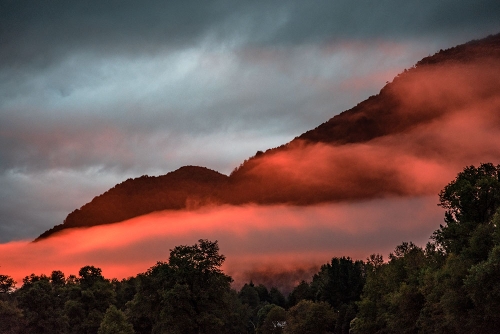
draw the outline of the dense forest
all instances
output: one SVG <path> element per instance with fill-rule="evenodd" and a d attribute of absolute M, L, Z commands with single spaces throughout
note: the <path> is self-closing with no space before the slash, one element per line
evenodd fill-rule
<path fill-rule="evenodd" d="M 61 271 L 54 271 L 49 275 L 29 275 L 16 289 L 16 282 L 7 275 L 0 275 L 0 333 L 297 333 L 497 333 L 500 323 L 500 165 L 487 164 L 467 167 L 439 193 L 440 204 L 445 210 L 444 222 L 432 235 L 428 244 L 422 248 L 408 241 L 397 246 L 385 261 L 381 254 L 372 254 L 364 261 L 355 261 L 347 257 L 335 258 L 322 266 L 309 282 L 302 281 L 285 297 L 278 289 L 248 282 L 238 292 L 231 288 L 232 279 L 220 269 L 225 259 L 219 252 L 218 243 L 202 239 L 192 246 L 178 246 L 171 250 L 168 261 L 157 263 L 145 272 L 123 280 L 106 279 L 99 268 L 88 266 L 82 267 L 77 276 L 65 276 Z"/>

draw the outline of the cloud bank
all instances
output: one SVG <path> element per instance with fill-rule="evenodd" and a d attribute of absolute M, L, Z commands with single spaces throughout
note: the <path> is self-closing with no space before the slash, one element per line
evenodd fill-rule
<path fill-rule="evenodd" d="M 309 279 L 308 275 L 335 256 L 349 256 L 356 259 L 364 259 L 372 253 L 388 254 L 396 245 L 407 239 L 423 245 L 442 220 L 442 210 L 436 206 L 437 196 L 400 199 L 382 199 L 352 204 L 333 204 L 307 207 L 275 206 L 227 206 L 206 208 L 193 211 L 159 212 L 139 217 L 120 223 L 83 229 L 69 230 L 37 243 L 22 241 L 0 244 L 0 264 L 2 274 L 10 275 L 20 282 L 24 276 L 31 274 L 49 274 L 53 270 L 62 270 L 66 275 L 76 274 L 82 266 L 93 265 L 102 268 L 106 278 L 124 278 L 144 272 L 158 261 L 167 261 L 170 249 L 178 245 L 191 245 L 201 238 L 218 241 L 221 251 L 227 258 L 223 270 L 234 277 L 237 286 L 252 279 L 266 281 L 282 272 L 294 272 L 296 279 Z"/>

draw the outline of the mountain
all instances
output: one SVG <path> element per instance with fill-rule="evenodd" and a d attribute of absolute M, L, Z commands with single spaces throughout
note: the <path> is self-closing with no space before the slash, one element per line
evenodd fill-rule
<path fill-rule="evenodd" d="M 360 103 L 355 107 L 336 116 L 312 130 L 308 131 L 296 138 L 313 142 L 320 142 L 340 144 L 363 142 L 382 136 L 397 132 L 402 132 L 422 122 L 428 122 L 442 114 L 444 110 L 435 110 L 423 113 L 422 111 L 411 114 L 407 113 L 401 114 L 396 112 L 404 106 L 406 97 L 401 98 L 400 91 L 404 90 L 403 85 L 414 82 L 414 76 L 421 72 L 425 73 L 430 69 L 438 67 L 448 66 L 447 71 L 454 66 L 475 64 L 491 60 L 498 61 L 500 57 L 500 33 L 481 40 L 476 40 L 446 50 L 442 50 L 434 55 L 422 59 L 413 67 L 398 75 L 393 82 L 386 85 L 379 94 Z M 424 96 L 421 102 L 425 102 Z"/>
<path fill-rule="evenodd" d="M 360 200 L 391 195 L 402 196 L 436 194 L 455 174 L 468 164 L 499 160 L 500 156 L 494 139 L 500 139 L 500 34 L 476 41 L 472 41 L 425 58 L 409 69 L 398 75 L 377 94 L 315 128 L 297 137 L 289 143 L 250 158 L 230 175 L 232 202 L 240 204 L 248 202 L 271 203 L 311 204 L 331 201 Z"/>
<path fill-rule="evenodd" d="M 334 201 L 363 200 L 387 196 L 414 196 L 435 194 L 465 165 L 487 161 L 500 160 L 500 152 L 496 144 L 500 138 L 500 34 L 441 51 L 420 61 L 416 65 L 397 76 L 377 94 L 280 147 L 261 152 L 245 161 L 228 176 L 202 167 L 187 166 L 162 176 L 131 179 L 119 184 L 68 215 L 64 222 L 45 232 L 35 240 L 38 241 L 67 228 L 92 226 L 117 222 L 159 210 L 191 209 L 206 205 L 229 204 L 237 205 L 246 203 L 307 205 Z"/>
<path fill-rule="evenodd" d="M 35 241 L 43 239 L 66 228 L 85 227 L 112 223 L 121 221 L 152 212 L 166 209 L 177 210 L 188 208 L 194 208 L 211 203 L 217 203 L 220 189 L 228 183 L 228 176 L 203 167 L 185 166 L 177 170 L 161 176 L 153 177 L 145 175 L 134 179 L 129 179 L 115 186 L 104 193 L 96 197 L 90 202 L 70 213 L 65 219 L 63 224 L 58 225 L 40 235 Z"/>

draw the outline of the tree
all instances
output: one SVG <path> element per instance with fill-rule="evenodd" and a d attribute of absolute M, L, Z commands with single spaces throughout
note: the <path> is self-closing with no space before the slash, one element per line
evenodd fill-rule
<path fill-rule="evenodd" d="M 115 296 L 116 294 L 110 281 L 103 277 L 101 269 L 93 266 L 85 266 L 80 269 L 78 279 L 70 278 L 70 283 L 67 284 L 67 291 L 68 297 L 64 307 L 65 313 L 69 319 L 70 331 L 76 333 L 96 333 L 98 330 L 105 314 L 110 305 L 115 303 Z"/>
<path fill-rule="evenodd" d="M 292 307 L 302 300 L 314 300 L 314 293 L 311 288 L 309 283 L 308 283 L 303 280 L 299 283 L 299 285 L 294 288 L 290 294 L 288 298 L 288 303 L 290 307 Z"/>
<path fill-rule="evenodd" d="M 259 297 L 261 303 L 266 302 L 270 302 L 271 298 L 268 290 L 267 287 L 262 284 L 258 284 L 260 285 L 255 286 L 256 291 L 257 290 Z"/>
<path fill-rule="evenodd" d="M 197 244 L 190 246 L 178 246 L 171 250 L 169 260 L 169 264 L 174 270 L 190 272 L 196 272 L 204 274 L 221 274 L 222 272 L 220 268 L 225 259 L 225 255 L 219 254 L 219 248 L 216 240 L 214 243 L 207 240 L 199 239 Z"/>
<path fill-rule="evenodd" d="M 276 287 L 272 287 L 269 292 L 269 302 L 272 304 L 274 304 L 284 308 L 286 303 L 286 300 L 284 296 Z"/>
<path fill-rule="evenodd" d="M 320 334 L 334 331 L 337 316 L 335 312 L 327 302 L 315 302 L 308 300 L 301 300 L 298 304 L 288 310 L 286 317 L 286 324 L 284 333 L 289 334 Z"/>
<path fill-rule="evenodd" d="M 23 311 L 26 321 L 26 332 L 35 334 L 38 333 L 67 333 L 68 327 L 68 320 L 64 313 L 64 298 L 54 288 L 48 276 L 43 275 L 39 276 L 33 274 L 23 279 L 24 284 L 16 293 L 19 302 L 19 306 Z"/>
<path fill-rule="evenodd" d="M 326 301 L 335 309 L 339 309 L 341 305 L 351 303 L 359 300 L 364 284 L 364 280 L 363 269 L 364 265 L 362 261 L 354 261 L 348 257 L 343 257 L 339 258 L 335 257 L 327 264 L 322 266 L 319 273 L 314 275 L 311 287 L 316 290 L 316 297 L 318 301 Z"/>
<path fill-rule="evenodd" d="M 363 261 L 354 261 L 348 257 L 343 257 L 339 258 L 335 257 L 328 263 L 322 266 L 318 274 L 314 275 L 311 285 L 311 290 L 315 292 L 315 301 L 324 301 L 330 304 L 339 314 L 336 326 L 336 333 L 347 333 L 349 330 L 350 323 L 355 316 L 357 309 L 355 302 L 360 300 L 363 287 L 365 283 L 364 272 L 364 265 Z"/>
<path fill-rule="evenodd" d="M 241 288 L 239 293 L 238 294 L 239 297 L 242 303 L 246 304 L 253 309 L 257 308 L 260 303 L 259 295 L 257 290 L 252 282 L 249 283 L 251 284 L 246 284 Z"/>
<path fill-rule="evenodd" d="M 499 281 L 500 273 L 500 245 L 497 245 L 491 252 L 487 260 L 480 263 L 470 268 L 469 273 L 464 282 L 465 290 L 471 298 L 475 306 L 472 312 L 472 317 L 470 327 L 475 329 L 479 333 L 495 333 L 500 327 L 500 285 Z"/>
<path fill-rule="evenodd" d="M 84 288 L 90 287 L 96 283 L 106 281 L 106 280 L 102 275 L 102 270 L 99 268 L 92 266 L 83 266 L 79 271 L 79 281 L 80 285 Z"/>
<path fill-rule="evenodd" d="M 134 330 L 133 327 L 127 320 L 124 313 L 116 308 L 113 304 L 106 311 L 106 312 L 98 330 L 97 334 L 134 334 Z"/>
<path fill-rule="evenodd" d="M 0 293 L 9 293 L 13 291 L 14 291 L 16 282 L 15 282 L 13 278 L 7 275 L 0 275 Z"/>
<path fill-rule="evenodd" d="M 445 225 L 440 225 L 440 228 L 434 232 L 433 237 L 447 252 L 460 253 L 470 247 L 471 236 L 479 226 L 484 225 L 489 226 L 494 214 L 500 205 L 500 165 L 495 166 L 490 163 L 485 163 L 477 167 L 471 166 L 467 167 L 450 183 L 440 192 L 440 206 L 446 209 L 445 216 Z M 481 234 L 482 243 L 486 243 L 489 249 L 483 249 L 480 255 L 484 261 L 493 244 L 490 234 L 484 228 L 477 232 Z"/>
<path fill-rule="evenodd" d="M 116 295 L 116 307 L 122 310 L 126 309 L 125 308 L 127 303 L 133 299 L 137 291 L 136 288 L 137 279 L 134 277 L 129 277 L 120 281 L 115 278 L 111 280 L 112 285 Z"/>
<path fill-rule="evenodd" d="M 381 267 L 383 264 L 384 263 L 383 256 L 379 254 L 371 254 L 366 260 L 365 268 L 366 268 L 369 270 L 374 271 Z"/>
<path fill-rule="evenodd" d="M 352 323 L 352 329 L 354 333 L 416 333 L 418 329 L 418 319 L 425 300 L 419 286 L 422 273 L 427 261 L 424 251 L 411 242 L 404 242 L 395 248 L 394 252 L 389 255 L 390 262 L 383 264 L 381 256 L 371 256 L 368 261 L 366 275 L 366 283 L 363 290 L 363 299 L 357 303 L 359 310 L 357 317 Z"/>
<path fill-rule="evenodd" d="M 267 304 L 259 310 L 258 315 L 259 322 L 258 323 L 257 333 L 262 334 L 277 334 L 282 333 L 285 326 L 286 320 L 286 313 L 283 307 L 273 304 Z"/>
<path fill-rule="evenodd" d="M 24 327 L 25 325 L 22 310 L 17 307 L 9 302 L 0 300 L 0 333 L 5 334 L 19 334 L 27 332 Z"/>
<path fill-rule="evenodd" d="M 228 331 L 231 300 L 231 293 L 230 284 L 232 280 L 230 276 L 225 275 L 220 268 L 225 258 L 219 251 L 217 241 L 213 242 L 201 239 L 197 244 L 190 246 L 178 246 L 171 250 L 168 263 L 160 262 L 138 277 L 137 294 L 129 305 L 135 331 L 159 333 L 168 332 L 177 333 L 223 333 Z"/>
<path fill-rule="evenodd" d="M 164 292 L 162 302 L 164 306 L 163 317 L 166 328 L 173 329 L 183 333 L 206 333 L 221 332 L 225 324 L 225 318 L 228 313 L 225 296 L 230 292 L 230 283 L 232 279 L 221 271 L 220 267 L 225 259 L 225 255 L 219 254 L 218 243 L 202 239 L 192 246 L 177 246 L 170 252 L 169 265 L 173 272 L 172 278 L 170 282 L 170 289 Z"/>
<path fill-rule="evenodd" d="M 61 287 L 65 286 L 66 282 L 65 276 L 63 272 L 59 271 L 54 271 L 51 273 L 50 280 L 51 284 L 54 286 Z"/>

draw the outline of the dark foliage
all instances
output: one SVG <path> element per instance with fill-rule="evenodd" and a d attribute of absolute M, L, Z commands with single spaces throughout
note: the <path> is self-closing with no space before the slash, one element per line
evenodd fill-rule
<path fill-rule="evenodd" d="M 445 222 L 433 235 L 435 242 L 429 244 L 423 249 L 411 243 L 404 243 L 397 246 L 388 263 L 367 266 L 366 282 L 361 300 L 358 304 L 359 311 L 351 326 L 353 333 L 497 333 L 500 325 L 500 284 L 498 280 L 500 263 L 500 241 L 499 237 L 500 219 L 500 188 L 499 175 L 500 167 L 489 164 L 482 164 L 478 167 L 470 166 L 458 175 L 456 179 L 446 186 L 440 194 L 441 206 L 446 209 Z"/>
<path fill-rule="evenodd" d="M 441 225 L 434 235 L 435 241 L 448 252 L 459 254 L 463 252 L 467 252 L 481 260 L 485 260 L 494 243 L 492 218 L 500 204 L 500 165 L 495 166 L 489 162 L 476 168 L 472 166 L 466 168 L 457 177 L 440 192 L 440 206 L 446 209 L 445 216 L 445 226 Z"/>

